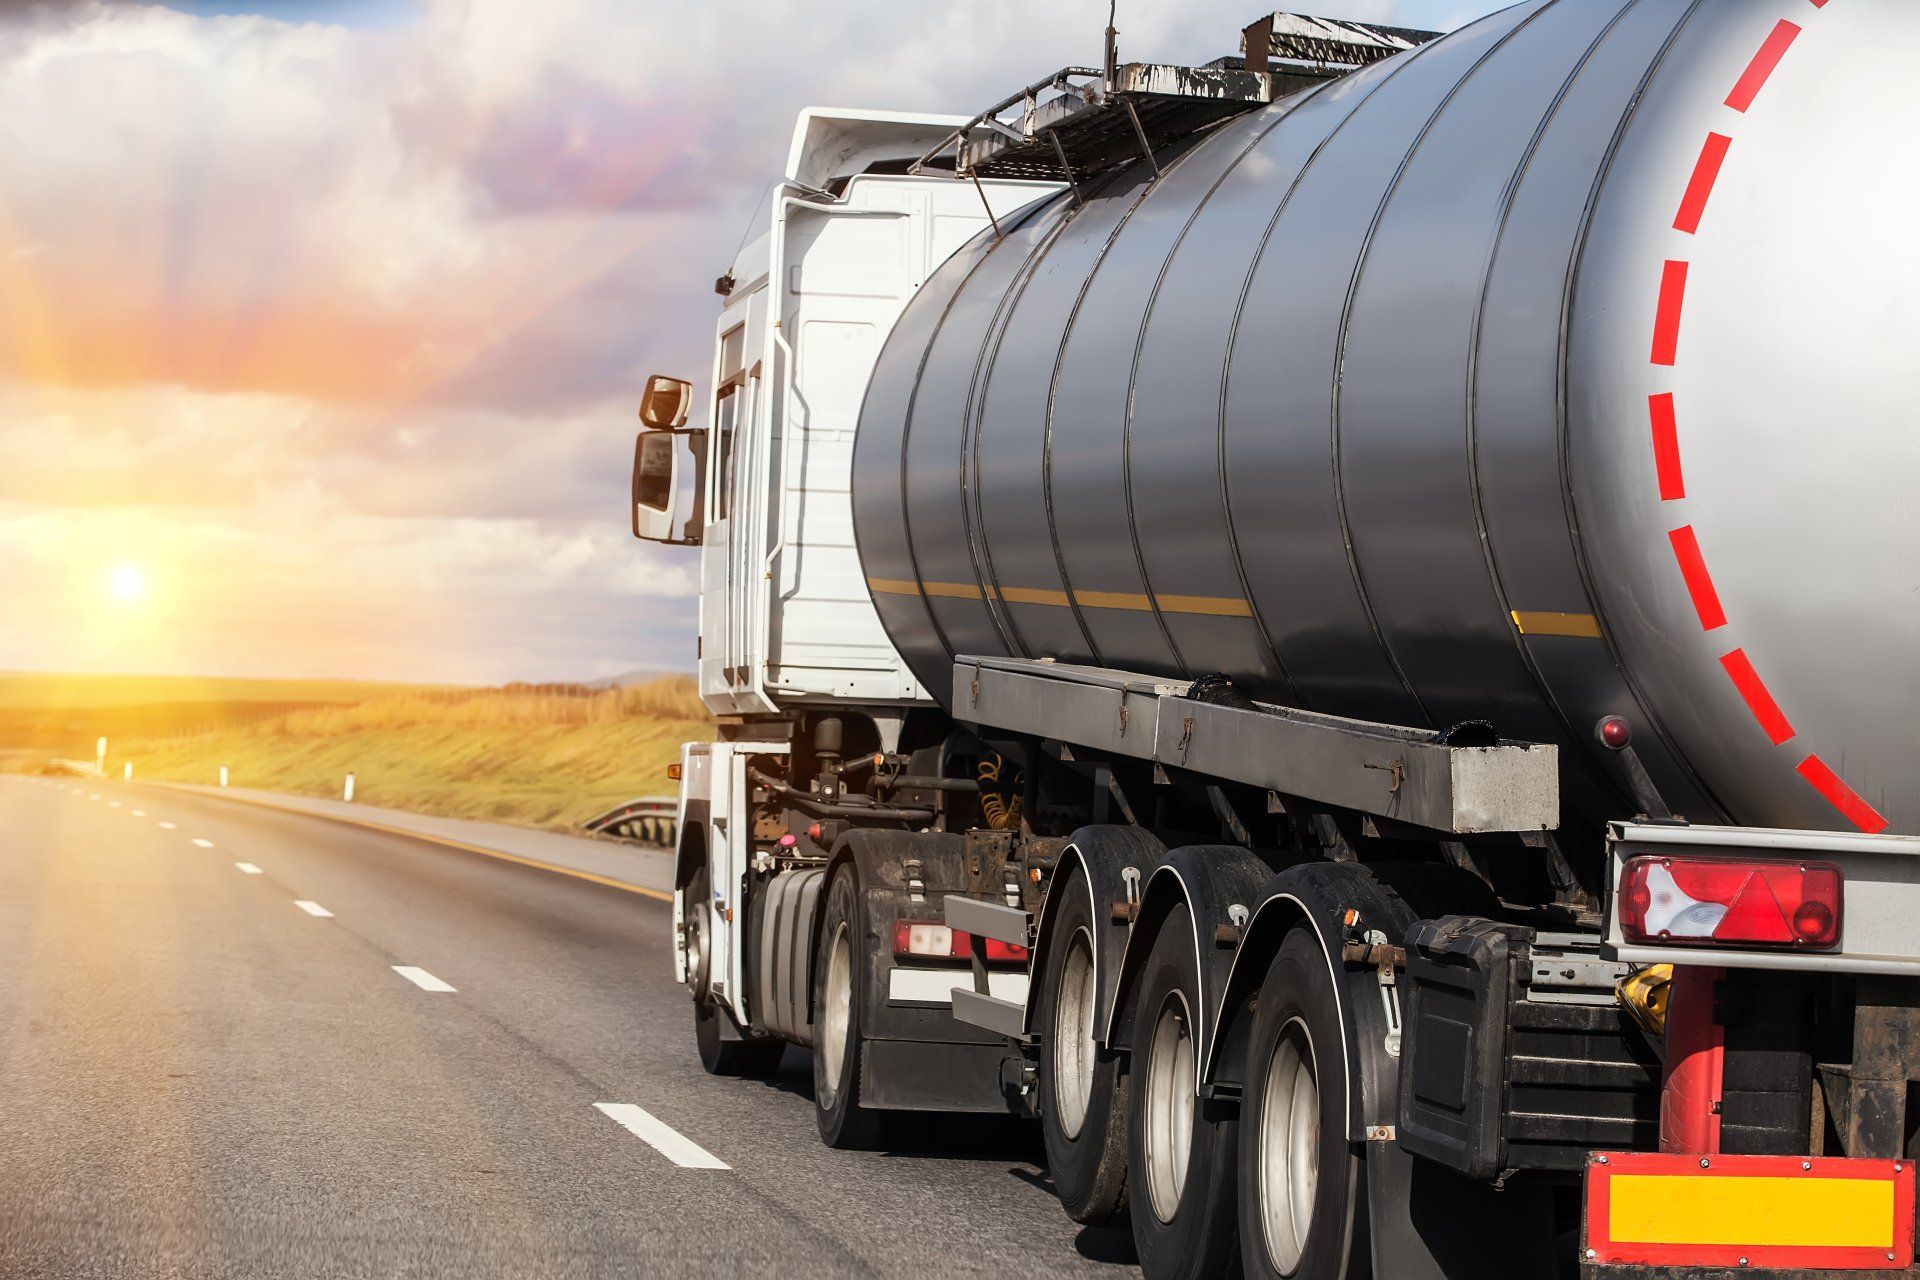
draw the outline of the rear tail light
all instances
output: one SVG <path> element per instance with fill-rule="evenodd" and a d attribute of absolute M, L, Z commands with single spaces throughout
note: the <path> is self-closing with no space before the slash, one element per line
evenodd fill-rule
<path fill-rule="evenodd" d="M 897 958 L 915 957 L 937 959 L 970 959 L 972 952 L 972 935 L 935 922 L 899 920 L 894 927 L 894 953 Z M 985 942 L 986 959 L 990 963 L 1025 964 L 1029 957 L 1028 947 L 988 938 Z"/>
<path fill-rule="evenodd" d="M 1835 948 L 1840 939 L 1843 877 L 1838 867 L 1827 863 L 1776 863 L 1704 858 L 1641 856 L 1630 859 L 1622 871 L 1617 908 L 1625 938 L 1634 943 L 1760 946 L 1820 950 Z"/>

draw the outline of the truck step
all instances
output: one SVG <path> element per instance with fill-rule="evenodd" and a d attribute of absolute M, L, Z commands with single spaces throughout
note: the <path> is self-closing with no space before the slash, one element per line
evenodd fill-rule
<path fill-rule="evenodd" d="M 977 937 L 987 938 L 1021 946 L 1029 946 L 1031 915 L 1023 909 L 957 895 L 950 895 L 944 899 L 945 921 L 950 928 L 964 931 Z"/>
<path fill-rule="evenodd" d="M 966 987 L 954 987 L 952 994 L 952 1016 L 959 1021 L 1017 1040 L 1025 1040 L 1025 1009 L 1023 1004 L 982 994 Z"/>

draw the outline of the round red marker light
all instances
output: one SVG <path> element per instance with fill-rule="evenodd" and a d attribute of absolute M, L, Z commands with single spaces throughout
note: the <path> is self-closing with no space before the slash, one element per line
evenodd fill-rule
<path fill-rule="evenodd" d="M 1832 908 L 1824 902 L 1809 900 L 1804 902 L 1793 912 L 1792 923 L 1795 933 L 1803 940 L 1829 941 L 1834 935 L 1834 921 Z"/>
<path fill-rule="evenodd" d="M 1610 716 L 1601 720 L 1597 728 L 1597 733 L 1600 740 L 1607 748 L 1617 751 L 1625 749 L 1631 743 L 1632 733 L 1631 726 L 1625 718 L 1617 716 Z"/>

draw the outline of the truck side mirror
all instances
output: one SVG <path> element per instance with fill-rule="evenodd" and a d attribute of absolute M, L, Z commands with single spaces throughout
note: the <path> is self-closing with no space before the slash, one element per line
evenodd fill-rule
<path fill-rule="evenodd" d="M 691 406 L 693 387 L 688 381 L 663 375 L 653 375 L 648 378 L 640 409 L 640 418 L 647 427 L 656 431 L 674 431 L 685 425 Z"/>
<path fill-rule="evenodd" d="M 674 520 L 681 448 L 678 435 L 668 430 L 641 431 L 636 440 L 632 478 L 633 535 L 638 538 L 668 543 L 685 544 L 689 539 L 674 536 Z"/>

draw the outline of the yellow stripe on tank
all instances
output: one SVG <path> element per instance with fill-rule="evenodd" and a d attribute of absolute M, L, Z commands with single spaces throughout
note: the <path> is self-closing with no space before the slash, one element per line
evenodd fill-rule
<path fill-rule="evenodd" d="M 1589 614 L 1523 611 L 1515 610 L 1511 615 L 1514 626 L 1524 636 L 1555 636 L 1598 639 L 1602 635 L 1596 616 Z"/>
<path fill-rule="evenodd" d="M 909 580 L 868 578 L 869 589 L 880 594 L 980 600 L 993 597 L 1010 603 L 1065 607 L 1075 604 L 1085 608 L 1148 612 L 1157 604 L 1162 613 L 1243 618 L 1253 617 L 1249 603 L 1245 599 L 1186 595 L 1159 595 L 1150 598 L 1147 594 L 1085 591 L 1068 592 L 1024 587 L 985 588 L 972 584 L 929 582 L 921 585 Z"/>

